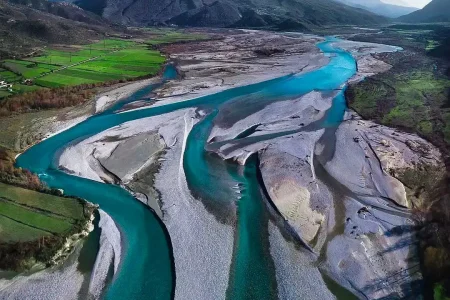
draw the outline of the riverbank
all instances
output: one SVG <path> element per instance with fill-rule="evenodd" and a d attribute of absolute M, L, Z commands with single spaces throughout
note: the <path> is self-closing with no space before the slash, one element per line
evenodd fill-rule
<path fill-rule="evenodd" d="M 426 164 L 420 164 L 406 171 L 395 174 L 396 178 L 403 182 L 415 205 L 416 215 L 420 220 L 421 229 L 419 235 L 421 263 L 426 278 L 427 296 L 432 298 L 434 293 L 443 293 L 448 295 L 450 290 L 448 257 L 450 252 L 450 244 L 445 242 L 449 226 L 449 216 L 446 212 L 450 198 L 450 112 L 449 108 L 450 82 L 450 58 L 448 49 L 449 29 L 445 24 L 425 24 L 421 25 L 403 24 L 383 28 L 382 34 L 358 34 L 351 37 L 352 40 L 386 43 L 394 43 L 404 48 L 402 52 L 394 55 L 388 54 L 379 54 L 374 57 L 393 66 L 389 71 L 357 84 L 351 85 L 346 94 L 349 105 L 365 118 L 374 120 L 376 123 L 394 127 L 400 130 L 418 134 L 438 147 L 442 153 L 445 167 L 435 168 Z"/>
<path fill-rule="evenodd" d="M 120 262 L 121 250 L 120 234 L 113 220 L 100 209 L 95 222 L 94 236 L 92 233 L 87 240 L 75 240 L 72 246 L 73 248 L 68 252 L 69 256 L 60 263 L 44 270 L 33 270 L 29 273 L 17 274 L 11 279 L 0 279 L 0 290 L 4 299 L 45 299 L 49 297 L 53 299 L 99 299 L 104 296 L 106 289 L 106 285 L 110 282 L 117 271 Z M 96 242 L 98 245 L 98 253 L 87 253 L 94 250 Z M 98 231 L 101 231 L 100 236 L 96 236 Z M 92 243 L 94 243 L 94 249 L 92 249 Z"/>
<path fill-rule="evenodd" d="M 97 238 L 95 233 L 91 233 L 92 221 L 81 230 L 65 240 L 55 239 L 50 236 L 41 238 L 34 243 L 10 244 L 2 245 L 2 263 L 17 260 L 24 256 L 27 260 L 26 270 L 36 259 L 41 263 L 33 267 L 30 271 L 22 272 L 24 263 L 20 262 L 21 269 L 8 275 L 0 280 L 0 289 L 12 299 L 22 299 L 28 295 L 50 295 L 55 298 L 67 298 L 88 297 L 100 298 L 105 292 L 106 287 L 118 269 L 121 258 L 121 240 L 119 231 L 114 222 L 106 213 L 100 210 L 100 214 L 95 222 L 100 223 L 98 231 L 102 232 Z M 30 147 L 27 143 L 34 143 L 38 140 L 46 140 L 84 121 L 95 112 L 93 107 L 96 103 L 92 103 L 70 110 L 64 110 L 36 113 L 32 122 L 23 124 L 23 134 L 19 133 L 16 144 L 18 150 Z M 155 78 L 127 85 L 121 85 L 96 97 L 96 99 L 107 94 L 118 101 L 153 83 L 161 79 Z M 43 197 L 30 196 L 30 202 L 25 210 L 36 210 L 41 213 L 43 208 L 49 210 L 55 205 L 68 214 L 69 221 L 78 216 L 55 204 L 55 200 L 49 199 L 53 204 L 36 202 L 38 198 L 57 197 L 43 194 Z M 37 219 L 48 218 L 54 215 L 45 210 L 45 214 Z M 23 193 L 13 193 L 21 201 L 25 201 Z M 15 232 L 16 238 L 21 227 L 9 228 Z M 56 223 L 61 217 L 61 211 L 56 211 Z M 39 249 L 35 254 L 27 255 L 34 248 Z M 8 237 L 7 228 L 2 226 L 4 234 Z M 98 244 L 98 249 L 92 248 L 91 244 Z M 21 189 L 11 186 L 7 186 L 11 189 Z M 63 230 L 67 227 L 62 227 L 54 230 Z M 54 253 L 53 257 L 48 257 L 49 253 Z M 48 261 L 41 262 L 43 256 Z M 24 253 L 14 254 L 18 250 Z M 8 126 L 15 126 L 12 121 Z M 19 250 L 26 246 L 26 251 Z M 86 252 L 96 251 L 94 253 L 86 254 Z M 53 224 L 47 222 L 47 227 Z M 75 202 L 80 200 L 68 199 Z M 88 220 L 92 215 L 91 211 L 91 215 L 87 215 Z M 54 116 L 48 118 L 53 112 Z M 88 214 L 89 208 L 84 212 Z M 38 254 L 43 251 L 45 255 Z M 15 251 L 10 251 L 11 246 Z M 88 265 L 83 261 L 89 261 Z M 36 204 L 41 206 L 35 208 Z M 10 276 L 15 278 L 9 280 Z M 23 139 L 26 143 L 21 143 Z M 3 155 L 1 159 L 6 159 Z"/>

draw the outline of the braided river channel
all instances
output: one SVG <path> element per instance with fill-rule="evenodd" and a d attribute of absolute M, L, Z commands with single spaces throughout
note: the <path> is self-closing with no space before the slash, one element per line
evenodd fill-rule
<path fill-rule="evenodd" d="M 268 241 L 267 222 L 269 214 L 262 198 L 257 177 L 257 156 L 250 157 L 244 166 L 222 160 L 206 151 L 209 134 L 218 111 L 224 103 L 239 98 L 251 96 L 259 101 L 273 102 L 293 99 L 313 91 L 333 92 L 344 88 L 345 84 L 356 72 L 356 62 L 349 53 L 333 47 L 334 37 L 316 45 L 331 59 L 326 66 L 304 74 L 287 76 L 252 85 L 230 89 L 219 93 L 181 102 L 120 113 L 116 113 L 117 109 L 148 94 L 155 86 L 145 87 L 101 114 L 95 115 L 80 123 L 37 144 L 18 157 L 17 165 L 36 173 L 50 187 L 64 190 L 65 195 L 76 196 L 97 204 L 114 220 L 122 234 L 123 253 L 118 271 L 108 289 L 106 299 L 170 299 L 174 297 L 176 279 L 170 238 L 164 224 L 155 213 L 120 186 L 102 183 L 70 175 L 58 169 L 58 157 L 65 148 L 108 129 L 129 121 L 165 114 L 177 110 L 196 107 L 208 113 L 192 129 L 187 138 L 183 159 L 183 166 L 189 188 L 194 196 L 215 214 L 225 213 L 232 200 L 237 206 L 237 218 L 235 234 L 233 258 L 231 265 L 229 284 L 226 297 L 230 299 L 276 299 L 276 280 L 267 246 Z M 335 97 L 331 108 L 318 126 L 336 126 L 343 118 L 346 107 L 342 90 Z M 176 73 L 171 65 L 165 70 L 164 79 L 172 79 Z M 266 139 L 275 137 L 267 135 L 257 138 Z M 235 186 L 240 188 L 240 194 L 236 193 Z M 278 136 L 293 132 L 272 134 Z"/>

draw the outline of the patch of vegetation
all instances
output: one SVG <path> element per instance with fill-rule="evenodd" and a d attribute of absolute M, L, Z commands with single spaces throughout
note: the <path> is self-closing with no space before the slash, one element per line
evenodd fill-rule
<path fill-rule="evenodd" d="M 38 261 L 47 263 L 63 245 L 67 237 L 82 230 L 88 221 L 94 207 L 79 199 L 61 197 L 57 191 L 50 190 L 43 186 L 37 177 L 26 170 L 14 167 L 14 153 L 5 149 L 0 149 L 0 182 L 0 199 L 0 269 L 23 270 L 28 268 Z"/>
<path fill-rule="evenodd" d="M 438 138 L 437 135 L 444 135 L 446 140 L 450 142 L 450 135 L 446 134 L 450 125 L 447 121 L 448 119 L 448 109 L 442 108 L 448 99 L 448 92 L 450 88 L 450 80 L 443 77 L 437 76 L 432 72 L 424 70 L 425 71 L 408 72 L 396 74 L 388 73 L 369 78 L 364 82 L 350 88 L 347 92 L 347 97 L 352 108 L 365 117 L 374 119 L 383 124 L 391 126 L 395 126 L 417 132 L 431 139 Z"/>
<path fill-rule="evenodd" d="M 9 82 L 16 82 L 21 79 L 21 77 L 15 73 L 7 70 L 3 68 L 0 68 L 0 80 L 3 80 Z"/>
<path fill-rule="evenodd" d="M 0 90 L 0 99 L 3 98 L 7 97 L 12 95 L 13 94 L 5 90 Z"/>
<path fill-rule="evenodd" d="M 158 31 L 153 30 L 154 33 L 159 35 L 146 42 L 151 45 L 170 44 L 168 43 L 182 42 L 200 40 L 206 39 L 208 37 L 205 35 L 201 34 L 187 33 L 170 30 L 166 30 L 162 29 L 164 30 L 156 30 Z"/>
<path fill-rule="evenodd" d="M 56 120 L 64 117 L 65 114 L 70 112 L 74 108 L 67 108 L 59 111 L 55 110 L 41 110 L 23 114 L 16 114 L 6 117 L 0 117 L 0 126 L 1 130 L 0 139 L 0 149 L 10 149 L 17 153 L 22 152 L 37 141 L 38 141 L 45 137 L 45 132 L 38 130 L 39 124 L 48 120 Z M 12 154 L 12 159 L 15 157 Z M 91 107 L 87 108 L 91 110 Z"/>
<path fill-rule="evenodd" d="M 31 190 L 0 183 L 0 198 L 7 199 L 14 202 L 15 204 L 30 208 L 31 207 L 35 207 L 50 214 L 56 215 L 65 218 L 76 220 L 82 220 L 85 218 L 84 214 L 83 207 L 79 202 L 69 198 L 65 198 L 49 194 L 39 193 Z"/>
<path fill-rule="evenodd" d="M 450 26 L 443 24 L 429 24 L 425 25 L 395 25 L 384 30 L 383 34 L 375 35 L 361 35 L 352 37 L 357 40 L 395 45 L 402 47 L 404 51 L 387 54 L 377 54 L 377 58 L 393 66 L 389 71 L 366 79 L 365 81 L 352 86 L 346 92 L 349 105 L 365 117 L 387 125 L 401 128 L 421 135 L 440 148 L 447 168 L 441 170 L 419 166 L 413 170 L 405 170 L 396 175 L 407 187 L 408 198 L 412 201 L 414 207 L 413 212 L 420 225 L 417 236 L 420 247 L 419 253 L 426 291 L 426 298 L 443 299 L 450 297 L 450 240 L 447 235 L 450 230 Z M 445 176 L 440 180 L 436 179 L 444 172 Z"/>
<path fill-rule="evenodd" d="M 44 188 L 41 183 L 38 177 L 27 170 L 24 170 L 20 168 L 15 168 L 14 164 L 15 160 L 15 154 L 11 151 L 0 146 L 0 181 L 6 183 L 17 185 L 17 186 L 21 186 L 35 190 L 43 190 Z"/>
<path fill-rule="evenodd" d="M 437 41 L 433 40 L 428 40 L 428 43 L 426 47 L 426 51 L 429 51 L 433 50 L 439 46 L 441 44 Z"/>
<path fill-rule="evenodd" d="M 0 228 L 2 229 L 2 233 L 0 241 L 0 244 L 4 243 L 5 244 L 21 242 L 27 242 L 35 240 L 44 237 L 48 237 L 53 235 L 50 232 L 44 231 L 40 229 L 31 227 L 27 224 L 23 224 L 7 216 L 0 215 Z"/>
<path fill-rule="evenodd" d="M 71 223 L 67 222 L 68 221 L 54 216 L 50 216 L 46 213 L 41 213 L 25 206 L 15 204 L 10 202 L 9 199 L 0 199 L 0 207 L 1 215 L 17 222 L 28 226 L 34 228 L 51 233 L 52 234 L 64 233 L 71 229 Z M 11 238 L 4 240 L 8 242 L 15 239 L 14 228 L 10 228 L 10 231 L 2 227 L 2 235 Z M 30 237 L 31 239 L 34 237 Z"/>
<path fill-rule="evenodd" d="M 436 300 L 450 300 L 450 297 L 447 297 L 446 294 L 446 290 L 442 283 L 438 283 L 434 285 L 433 299 Z"/>
<path fill-rule="evenodd" d="M 101 84 L 86 84 L 75 86 L 71 86 L 53 89 L 38 89 L 33 92 L 16 95 L 8 98 L 0 102 L 0 116 L 9 116 L 14 113 L 20 113 L 36 111 L 42 109 L 50 109 L 61 108 L 78 105 L 87 101 L 95 94 L 95 88 L 103 85 Z"/>
<path fill-rule="evenodd" d="M 14 81 L 16 82 L 22 79 L 26 79 L 31 78 L 38 76 L 42 74 L 49 73 L 58 68 L 56 66 L 43 63 L 32 62 L 24 60 L 6 60 L 2 62 L 3 68 L 7 69 L 16 74 L 18 77 L 18 79 Z"/>
<path fill-rule="evenodd" d="M 0 116 L 8 116 L 14 113 L 18 113 L 34 111 L 41 109 L 49 109 L 66 107 L 76 105 L 84 102 L 95 93 L 95 88 L 107 85 L 153 76 L 160 71 L 165 59 L 160 52 L 154 49 L 156 45 L 184 41 L 189 41 L 206 38 L 206 35 L 180 32 L 172 29 L 150 29 L 152 39 L 144 42 L 112 38 L 85 45 L 59 46 L 36 52 L 37 56 L 20 59 L 8 59 L 0 62 L 0 74 L 4 73 L 3 77 L 8 78 L 7 82 L 13 84 L 13 88 L 8 90 L 0 90 L 0 99 L 6 99 L 0 102 Z"/>
<path fill-rule="evenodd" d="M 418 209 L 425 210 L 433 204 L 433 202 L 436 198 L 436 185 L 442 184 L 442 180 L 445 179 L 445 170 L 439 167 L 426 165 L 417 165 L 414 169 L 408 168 L 398 171 L 397 174 L 392 174 L 402 182 L 405 186 L 408 200 L 411 202 L 411 207 Z"/>

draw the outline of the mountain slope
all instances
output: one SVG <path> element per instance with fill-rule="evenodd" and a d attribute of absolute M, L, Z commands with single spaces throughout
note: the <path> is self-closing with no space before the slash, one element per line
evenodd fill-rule
<path fill-rule="evenodd" d="M 406 1 L 402 0 L 382 0 L 380 1 L 386 4 L 390 4 L 400 6 L 406 7 L 410 7 L 410 6 Z M 417 9 L 419 9 L 418 7 Z"/>
<path fill-rule="evenodd" d="M 8 3 L 14 4 L 21 5 L 38 10 L 52 14 L 63 18 L 81 22 L 89 24 L 97 25 L 101 25 L 109 22 L 99 16 L 91 12 L 86 11 L 75 5 L 67 2 L 50 2 L 46 0 L 7 0 Z"/>
<path fill-rule="evenodd" d="M 434 0 L 422 9 L 405 16 L 399 18 L 398 20 L 403 22 L 420 23 L 443 22 L 450 22 L 450 0 Z"/>
<path fill-rule="evenodd" d="M 329 0 L 201 0 L 77 0 L 76 4 L 85 9 L 97 12 L 111 21 L 129 25 L 141 25 L 174 24 L 186 26 L 244 27 L 270 27 L 287 29 L 292 28 L 301 28 L 314 26 L 338 24 L 373 24 L 386 22 L 386 19 L 361 9 L 351 7 Z"/>
<path fill-rule="evenodd" d="M 32 53 L 35 49 L 46 46 L 50 43 L 69 44 L 83 43 L 92 39 L 103 39 L 107 33 L 110 34 L 120 31 L 118 27 L 109 25 L 107 19 L 100 23 L 101 17 L 84 11 L 77 7 L 72 6 L 62 10 L 54 10 L 55 7 L 64 7 L 69 4 L 60 4 L 50 9 L 53 13 L 49 13 L 45 7 L 41 7 L 42 10 L 33 9 L 33 4 L 21 5 L 0 0 L 0 60 L 9 57 L 20 56 Z M 86 22 L 82 22 L 71 20 L 70 18 L 81 20 L 86 20 Z"/>
<path fill-rule="evenodd" d="M 337 1 L 345 4 L 351 6 L 360 8 L 365 9 L 376 14 L 392 18 L 396 18 L 401 16 L 406 15 L 418 10 L 417 8 L 401 6 L 384 3 L 379 0 L 337 0 Z"/>

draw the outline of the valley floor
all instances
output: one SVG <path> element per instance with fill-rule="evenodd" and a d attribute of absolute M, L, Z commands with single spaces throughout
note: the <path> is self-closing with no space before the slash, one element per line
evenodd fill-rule
<path fill-rule="evenodd" d="M 444 174 L 430 171 L 444 167 L 441 151 L 418 136 L 361 119 L 357 113 L 345 107 L 343 86 L 312 90 L 300 79 L 311 73 L 319 73 L 341 53 L 326 55 L 316 46 L 325 39 L 317 36 L 291 33 L 283 34 L 245 30 L 225 30 L 212 40 L 173 44 L 161 47 L 180 76 L 152 89 L 144 90 L 147 86 L 163 79 L 157 78 L 110 89 L 97 96 L 96 102 L 58 112 L 54 117 L 40 112 L 20 129 L 21 135 L 8 143 L 22 150 L 23 135 L 29 136 L 28 145 L 81 122 L 93 114 L 104 112 L 124 100 L 120 114 L 137 113 L 151 107 L 155 109 L 180 105 L 180 109 L 155 116 L 125 122 L 70 145 L 58 156 L 58 167 L 66 173 L 98 182 L 118 184 L 154 211 L 162 221 L 170 237 L 176 278 L 175 299 L 222 299 L 240 291 L 230 289 L 237 257 L 236 237 L 239 230 L 239 210 L 251 184 L 234 178 L 225 180 L 222 171 L 238 168 L 237 174 L 247 173 L 248 162 L 255 162 L 256 201 L 261 201 L 263 241 L 252 237 L 251 243 L 265 243 L 262 252 L 268 254 L 269 275 L 274 277 L 269 296 L 287 299 L 333 299 L 339 296 L 375 299 L 386 297 L 405 297 L 421 292 L 422 276 L 415 234 L 416 217 L 411 209 L 427 206 L 426 199 L 417 197 L 402 179 L 404 174 L 423 165 L 424 175 L 440 180 Z M 90 263 L 91 269 L 80 272 L 79 265 L 87 241 L 78 245 L 64 264 L 32 275 L 0 280 L 0 291 L 10 299 L 25 299 L 34 293 L 44 298 L 44 291 L 55 298 L 73 299 L 82 295 L 96 299 L 103 296 L 107 285 L 119 273 L 125 239 L 118 224 L 100 209 L 97 257 Z M 347 81 L 357 83 L 363 78 L 389 71 L 393 66 L 378 59 L 381 53 L 395 53 L 399 48 L 380 44 L 336 40 L 331 45 L 352 54 L 359 71 Z M 211 191 L 202 191 L 194 184 L 185 159 L 194 146 L 189 138 L 193 131 L 197 134 L 195 140 L 204 138 L 205 160 L 212 178 L 218 179 L 214 196 L 229 202 L 217 204 L 207 198 Z M 216 113 L 208 132 L 196 132 L 212 113 Z M 228 96 L 236 87 L 244 91 L 237 97 Z M 244 92 L 256 84 L 261 88 L 255 92 Z M 282 84 L 296 79 L 300 80 L 298 85 Z M 217 106 L 226 97 L 232 99 Z M 263 86 L 276 86 L 272 91 Z M 210 180 L 205 176 L 203 186 Z"/>

